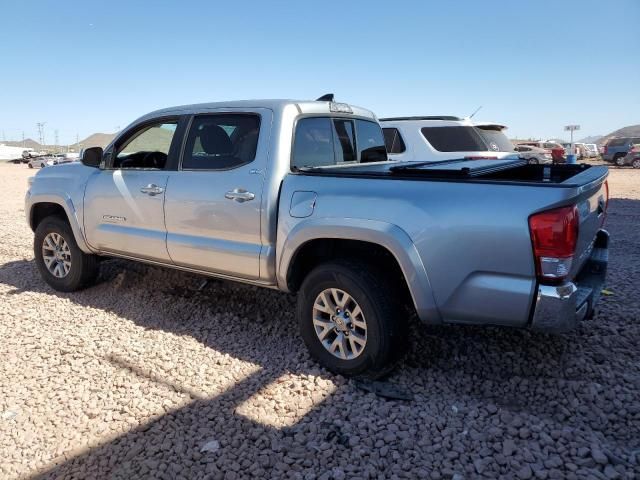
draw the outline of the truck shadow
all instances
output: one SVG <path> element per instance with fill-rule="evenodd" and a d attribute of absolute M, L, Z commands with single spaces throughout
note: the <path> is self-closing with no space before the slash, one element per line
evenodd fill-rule
<path fill-rule="evenodd" d="M 575 332 L 560 337 L 499 328 L 465 327 L 424 328 L 413 321 L 408 330 L 409 348 L 405 358 L 388 380 L 416 394 L 413 402 L 390 401 L 359 390 L 353 382 L 323 371 L 310 359 L 294 325 L 294 297 L 273 291 L 120 260 L 103 261 L 100 283 L 85 291 L 68 294 L 53 291 L 41 281 L 33 261 L 21 260 L 0 265 L 0 283 L 14 287 L 7 294 L 37 293 L 56 296 L 79 305 L 110 312 L 143 328 L 190 336 L 210 349 L 255 365 L 255 370 L 215 396 L 151 370 L 123 353 L 106 354 L 102 360 L 145 381 L 159 384 L 188 398 L 187 404 L 91 448 L 65 453 L 34 474 L 32 478 L 130 478 L 136 475 L 163 478 L 216 478 L 226 472 L 275 478 L 311 472 L 318 474 L 349 465 L 351 456 L 368 457 L 367 470 L 346 475 L 395 474 L 403 463 L 415 464 L 415 458 L 432 459 L 435 470 L 442 471 L 442 438 L 452 431 L 472 460 L 484 443 L 500 441 L 515 417 L 526 427 L 579 435 L 586 443 L 600 443 L 621 458 L 630 458 L 629 452 L 640 447 L 640 425 L 637 402 L 618 407 L 608 400 L 608 391 L 623 388 L 636 400 L 640 395 L 637 344 L 639 330 L 634 313 L 640 310 L 637 292 L 640 259 L 637 226 L 640 216 L 640 201 L 612 199 L 607 222 L 613 237 L 608 288 L 614 296 L 602 298 L 600 312 Z M 333 385 L 328 395 L 314 399 L 305 410 L 289 422 L 275 426 L 264 412 L 253 413 L 244 407 L 251 397 L 278 383 L 297 377 L 317 377 Z M 396 456 L 382 456 L 379 442 L 388 425 L 398 416 L 411 426 L 406 435 L 388 441 Z M 211 438 L 220 440 L 217 452 L 201 453 L 200 447 Z M 302 395 L 291 386 L 291 402 L 296 402 Z M 618 357 L 617 364 L 609 362 L 612 351 Z M 232 343 L 225 339 L 228 334 L 239 340 Z"/>

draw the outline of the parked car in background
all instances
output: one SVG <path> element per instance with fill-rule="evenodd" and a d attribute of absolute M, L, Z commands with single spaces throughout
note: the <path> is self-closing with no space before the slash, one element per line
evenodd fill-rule
<path fill-rule="evenodd" d="M 519 145 L 528 145 L 533 146 L 544 149 L 547 153 L 552 154 L 552 149 L 558 149 L 556 150 L 562 149 L 564 155 L 565 150 L 564 146 L 556 142 L 544 141 L 528 141 L 526 142 L 519 142 Z"/>
<path fill-rule="evenodd" d="M 599 150 L 597 145 L 592 143 L 587 143 L 589 144 L 584 144 L 585 148 L 585 156 L 589 158 L 595 158 L 599 156 Z"/>
<path fill-rule="evenodd" d="M 633 144 L 626 156 L 623 159 L 623 165 L 629 165 L 634 167 L 632 168 L 640 168 L 640 144 Z"/>
<path fill-rule="evenodd" d="M 52 166 L 57 164 L 57 160 L 51 156 L 42 156 L 40 157 L 35 157 L 30 159 L 27 164 L 29 168 L 44 168 L 48 166 Z"/>
<path fill-rule="evenodd" d="M 453 160 L 445 162 L 388 162 L 383 133 L 372 111 L 328 101 L 256 100 L 171 107 L 145 115 L 120 132 L 107 148 L 86 148 L 81 162 L 42 169 L 34 177 L 25 196 L 25 217 L 33 230 L 35 263 L 43 279 L 56 290 L 70 292 L 90 285 L 97 278 L 101 256 L 127 258 L 297 294 L 297 324 L 311 355 L 327 368 L 344 375 L 383 374 L 405 350 L 403 343 L 411 336 L 411 310 L 426 324 L 502 325 L 551 332 L 568 331 L 593 314 L 606 274 L 609 235 L 602 228 L 607 204 L 607 167 L 583 165 L 537 167 L 520 160 Z M 463 134 L 465 147 L 484 147 L 489 141 L 472 125 Z M 457 132 L 437 132 L 438 146 L 450 139 L 459 146 Z M 279 328 L 295 328 L 285 314 Z"/>
<path fill-rule="evenodd" d="M 28 168 L 44 168 L 50 166 L 72 162 L 74 159 L 66 156 L 65 154 L 57 154 L 55 155 L 47 155 L 39 157 L 35 157 L 28 161 Z"/>
<path fill-rule="evenodd" d="M 550 154 L 545 150 L 541 148 L 529 145 L 515 145 L 514 150 L 519 153 L 520 158 L 526 159 L 530 164 L 537 164 L 552 163 L 553 159 L 551 154 Z"/>
<path fill-rule="evenodd" d="M 605 146 L 602 156 L 605 161 L 616 163 L 619 166 L 624 165 L 624 158 L 634 144 L 640 144 L 640 137 L 620 137 L 616 138 L 610 139 Z"/>
<path fill-rule="evenodd" d="M 40 151 L 36 151 L 30 148 L 28 149 L 23 150 L 21 157 L 22 157 L 22 163 L 29 163 L 30 160 L 35 158 L 42 157 L 47 155 L 46 152 Z"/>
<path fill-rule="evenodd" d="M 518 158 L 514 151 L 512 143 L 504 133 L 506 126 L 493 123 L 472 123 L 470 119 L 460 118 L 453 116 L 420 116 L 418 117 L 405 117 L 381 118 L 380 123 L 383 129 L 387 151 L 391 160 L 428 162 L 455 159 L 499 159 L 509 157 Z"/>
<path fill-rule="evenodd" d="M 518 145 L 523 146 L 530 146 L 543 149 L 546 153 L 550 155 L 554 164 L 560 164 L 565 162 L 565 148 L 560 144 L 556 142 L 544 141 L 528 141 L 526 142 L 518 142 Z"/>

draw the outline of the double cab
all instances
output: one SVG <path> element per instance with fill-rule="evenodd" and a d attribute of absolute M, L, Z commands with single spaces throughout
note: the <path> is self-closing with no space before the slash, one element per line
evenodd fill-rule
<path fill-rule="evenodd" d="M 301 336 L 313 356 L 326 368 L 345 375 L 381 375 L 398 359 L 409 336 L 408 322 L 415 316 L 426 325 L 456 324 L 497 325 L 562 333 L 592 314 L 605 276 L 609 236 L 602 228 L 607 206 L 607 167 L 580 165 L 528 165 L 525 160 L 446 160 L 433 163 L 388 161 L 382 129 L 372 111 L 332 101 L 254 100 L 181 106 L 156 111 L 134 121 L 105 148 L 86 148 L 80 162 L 44 168 L 32 179 L 25 200 L 26 219 L 34 232 L 34 258 L 44 280 L 57 291 L 73 291 L 89 286 L 98 274 L 100 257 L 119 257 L 297 294 L 297 320 Z"/>

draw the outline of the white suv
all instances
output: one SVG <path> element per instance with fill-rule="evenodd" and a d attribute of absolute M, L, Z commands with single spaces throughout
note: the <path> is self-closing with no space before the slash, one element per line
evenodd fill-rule
<path fill-rule="evenodd" d="M 417 117 L 406 117 L 384 118 L 379 119 L 384 132 L 386 148 L 390 159 L 400 161 L 434 161 L 465 158 L 470 159 L 500 159 L 508 157 L 518 158 L 518 154 L 514 150 L 513 145 L 504 133 L 506 126 L 493 123 L 472 123 L 470 119 L 451 116 L 419 116 Z"/>

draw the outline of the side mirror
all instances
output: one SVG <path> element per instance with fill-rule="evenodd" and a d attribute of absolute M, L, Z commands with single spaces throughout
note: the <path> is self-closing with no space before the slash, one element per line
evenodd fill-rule
<path fill-rule="evenodd" d="M 81 163 L 86 166 L 97 168 L 99 167 L 102 161 L 103 155 L 103 149 L 100 147 L 91 147 L 83 150 L 81 156 Z"/>

